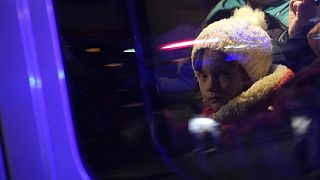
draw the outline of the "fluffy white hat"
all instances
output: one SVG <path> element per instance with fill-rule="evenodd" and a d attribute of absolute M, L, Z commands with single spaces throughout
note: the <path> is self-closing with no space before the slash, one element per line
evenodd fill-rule
<path fill-rule="evenodd" d="M 193 47 L 191 57 L 193 63 L 196 53 L 201 49 L 205 49 L 218 50 L 224 52 L 229 55 L 235 54 L 242 57 L 238 62 L 248 74 L 252 81 L 254 82 L 265 76 L 267 74 L 272 63 L 272 47 L 271 40 L 266 31 L 267 25 L 265 19 L 265 14 L 260 10 L 253 10 L 250 6 L 246 6 L 234 11 L 234 14 L 230 18 L 217 21 L 204 28 L 197 38 L 195 45 Z"/>

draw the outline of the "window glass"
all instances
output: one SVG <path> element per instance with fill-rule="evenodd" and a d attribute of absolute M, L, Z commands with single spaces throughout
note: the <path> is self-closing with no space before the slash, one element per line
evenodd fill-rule
<path fill-rule="evenodd" d="M 307 34 L 319 20 L 311 13 L 304 16 L 308 21 L 296 30 L 288 29 L 289 0 L 250 1 L 251 7 L 260 10 L 254 11 L 240 9 L 237 16 L 234 10 L 245 5 L 247 1 L 241 0 L 163 0 L 159 1 L 109 0 L 54 0 L 55 10 L 75 128 L 80 155 L 87 169 L 93 177 L 101 179 L 132 179 L 221 178 L 236 179 L 264 177 L 311 177 L 320 165 L 312 160 L 319 158 L 318 144 L 318 112 L 317 74 L 303 74 L 305 68 L 310 68 L 310 64 L 317 62 L 316 45 L 310 48 L 310 43 L 317 44 L 317 31 Z M 262 11 L 262 19 L 257 11 Z M 317 72 L 316 67 L 309 72 Z M 254 18 L 261 23 L 253 22 Z M 305 79 L 297 79 L 297 75 Z M 307 147 L 310 151 L 302 148 Z"/>

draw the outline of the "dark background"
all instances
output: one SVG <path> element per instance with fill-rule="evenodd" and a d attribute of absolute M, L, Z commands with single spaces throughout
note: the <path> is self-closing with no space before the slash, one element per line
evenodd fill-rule
<path fill-rule="evenodd" d="M 145 114 L 146 104 L 143 99 L 143 94 L 137 61 L 135 53 L 123 53 L 125 49 L 134 48 L 134 41 L 136 37 L 132 34 L 127 4 L 125 0 L 55 0 L 55 10 L 64 59 L 76 133 L 78 144 L 82 159 L 92 175 L 102 179 L 121 178 L 174 178 L 175 174 L 169 169 L 161 159 L 151 139 L 147 119 Z M 159 47 L 164 44 L 195 38 L 201 24 L 208 12 L 217 1 L 201 0 L 142 0 L 134 2 L 136 13 L 138 20 L 139 33 L 141 37 L 138 41 L 143 45 L 144 65 L 149 73 L 148 77 L 151 83 L 149 91 L 152 103 L 152 111 L 162 144 L 168 152 L 174 154 L 176 150 L 170 150 L 170 136 L 165 136 L 168 132 L 162 122 L 162 109 L 166 106 L 166 102 L 158 100 L 152 88 L 153 72 L 168 77 L 175 77 L 177 73 L 177 65 L 174 60 L 179 58 L 188 56 L 189 50 L 185 49 L 167 52 L 159 51 Z M 93 53 L 85 52 L 86 48 L 100 48 L 101 52 Z"/>

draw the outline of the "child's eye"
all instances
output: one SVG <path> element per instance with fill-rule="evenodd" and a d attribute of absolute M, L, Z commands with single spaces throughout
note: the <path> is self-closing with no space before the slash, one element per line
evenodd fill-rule
<path fill-rule="evenodd" d="M 231 73 L 229 72 L 230 71 L 224 70 L 220 72 L 220 76 L 223 78 L 226 78 L 230 77 Z"/>
<path fill-rule="evenodd" d="M 196 75 L 198 79 L 203 80 L 207 79 L 207 75 L 206 75 L 202 73 L 197 73 Z"/>

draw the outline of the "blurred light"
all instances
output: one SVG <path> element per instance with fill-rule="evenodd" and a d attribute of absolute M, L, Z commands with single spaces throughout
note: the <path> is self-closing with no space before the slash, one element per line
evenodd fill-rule
<path fill-rule="evenodd" d="M 171 60 L 171 62 L 176 63 L 182 63 L 187 61 L 190 60 L 190 57 L 185 57 L 187 58 L 182 58 Z"/>
<path fill-rule="evenodd" d="M 274 107 L 272 106 L 268 106 L 267 110 L 269 111 L 273 111 L 274 109 Z"/>
<path fill-rule="evenodd" d="M 236 46 L 233 48 L 238 49 L 242 49 L 248 47 L 248 45 L 244 44 Z"/>
<path fill-rule="evenodd" d="M 314 35 L 313 35 L 312 39 L 319 40 L 320 40 L 320 34 L 318 33 Z"/>
<path fill-rule="evenodd" d="M 167 45 L 161 47 L 160 49 L 164 50 L 168 49 L 168 50 L 172 49 L 176 49 L 181 48 L 193 46 L 195 44 L 199 44 L 205 41 L 201 40 L 192 40 L 190 41 L 186 41 L 175 43 L 174 43 Z"/>
<path fill-rule="evenodd" d="M 135 102 L 137 103 L 132 103 L 123 105 L 122 107 L 127 107 L 125 108 L 132 107 L 140 107 L 144 106 L 144 103 L 142 102 Z"/>
<path fill-rule="evenodd" d="M 246 56 L 240 53 L 236 53 L 232 54 L 228 54 L 225 60 L 228 61 L 242 61 L 246 60 Z"/>
<path fill-rule="evenodd" d="M 225 49 L 231 49 L 235 46 L 229 45 L 228 45 L 223 48 Z"/>
<path fill-rule="evenodd" d="M 308 22 L 317 23 L 320 21 L 320 17 L 315 17 L 308 20 L 310 21 Z"/>
<path fill-rule="evenodd" d="M 135 49 L 127 49 L 122 52 L 129 53 L 134 53 L 135 51 Z"/>
<path fill-rule="evenodd" d="M 234 45 L 229 45 L 224 47 L 224 49 L 229 49 L 239 51 L 249 46 L 245 44 L 241 44 L 243 45 L 232 46 Z"/>
<path fill-rule="evenodd" d="M 42 84 L 41 80 L 36 78 L 32 76 L 30 77 L 29 78 L 29 84 L 30 88 L 42 88 Z"/>
<path fill-rule="evenodd" d="M 192 118 L 189 120 L 188 127 L 189 132 L 194 133 L 198 133 L 209 132 L 218 131 L 218 127 L 219 123 L 210 118 L 202 117 L 195 117 L 197 118 Z"/>
<path fill-rule="evenodd" d="M 29 86 L 31 87 L 35 87 L 36 85 L 36 81 L 34 77 L 29 77 Z"/>
<path fill-rule="evenodd" d="M 216 38 L 211 38 L 213 39 L 203 40 L 194 40 L 184 41 L 173 43 L 160 47 L 161 50 L 168 50 L 179 49 L 194 46 L 192 45 L 198 44 L 212 42 L 210 43 L 215 43 L 220 41 L 220 39 Z"/>
<path fill-rule="evenodd" d="M 248 45 L 248 47 L 253 48 L 260 46 L 256 44 L 250 44 L 252 45 Z"/>
<path fill-rule="evenodd" d="M 87 52 L 92 53 L 97 53 L 103 51 L 99 48 L 88 48 L 84 50 Z"/>
<path fill-rule="evenodd" d="M 109 67 L 120 67 L 124 65 L 120 63 L 110 63 L 112 64 L 107 64 L 104 66 Z"/>
<path fill-rule="evenodd" d="M 64 71 L 60 70 L 59 72 L 58 70 L 58 79 L 59 79 L 62 80 L 60 79 L 65 79 L 65 75 Z"/>
<path fill-rule="evenodd" d="M 300 135 L 301 135 L 305 134 L 308 129 L 309 126 L 312 120 L 309 118 L 305 116 L 295 116 L 291 118 L 291 126 L 293 129 L 295 134 Z"/>

